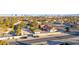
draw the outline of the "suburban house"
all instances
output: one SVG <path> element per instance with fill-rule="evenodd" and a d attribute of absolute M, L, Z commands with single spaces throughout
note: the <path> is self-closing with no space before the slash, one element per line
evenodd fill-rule
<path fill-rule="evenodd" d="M 56 22 L 57 23 L 53 23 L 52 26 L 56 28 L 57 30 L 62 29 L 64 28 L 64 24 L 63 24 Z"/>
<path fill-rule="evenodd" d="M 56 27 L 49 24 L 47 25 L 43 25 L 39 26 L 41 27 L 43 31 L 52 32 L 58 31 L 57 30 L 57 28 Z"/>
<path fill-rule="evenodd" d="M 54 32 L 58 31 L 57 28 L 53 27 L 50 29 L 50 32 Z"/>

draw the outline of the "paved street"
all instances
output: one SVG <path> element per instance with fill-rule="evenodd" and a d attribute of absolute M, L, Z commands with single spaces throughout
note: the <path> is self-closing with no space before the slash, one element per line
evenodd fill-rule
<path fill-rule="evenodd" d="M 67 42 L 65 41 L 75 42 L 79 42 L 79 37 L 78 36 L 68 35 L 66 36 L 54 37 L 43 38 L 30 40 L 26 40 L 13 42 L 10 44 L 14 44 L 19 42 L 30 43 L 43 42 L 50 40 L 55 41 L 60 41 Z"/>
<path fill-rule="evenodd" d="M 17 45 L 17 42 L 19 46 L 21 44 L 22 45 L 22 42 L 23 44 L 29 45 L 28 43 L 39 43 L 39 42 L 46 42 L 48 41 L 51 40 L 51 41 L 60 41 L 60 42 L 74 42 L 74 43 L 79 44 L 79 31 L 72 31 L 67 33 L 56 34 L 56 35 L 54 34 L 52 36 L 47 36 L 47 37 L 33 38 L 33 37 L 30 37 L 26 39 L 19 39 L 16 41 L 15 42 L 11 42 L 11 44 L 16 44 Z M 18 42 L 19 42 L 19 43 Z"/>

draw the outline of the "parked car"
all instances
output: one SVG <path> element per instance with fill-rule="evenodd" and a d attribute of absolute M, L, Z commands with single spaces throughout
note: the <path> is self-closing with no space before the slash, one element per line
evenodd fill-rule
<path fill-rule="evenodd" d="M 20 39 L 26 39 L 27 37 L 28 36 L 24 36 L 20 37 Z"/>
<path fill-rule="evenodd" d="M 29 34 L 26 36 L 30 37 L 33 37 L 33 34 Z"/>
<path fill-rule="evenodd" d="M 34 38 L 40 37 L 38 35 L 34 34 L 33 35 Z"/>
<path fill-rule="evenodd" d="M 26 36 L 31 37 L 35 37 L 33 38 L 40 37 L 38 35 L 34 34 L 29 34 Z"/>

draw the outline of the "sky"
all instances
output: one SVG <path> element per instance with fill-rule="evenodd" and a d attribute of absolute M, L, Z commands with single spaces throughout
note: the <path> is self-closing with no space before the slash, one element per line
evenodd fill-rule
<path fill-rule="evenodd" d="M 1 15 L 6 14 L 79 14 L 79 5 L 78 0 L 0 0 L 0 13 Z"/>

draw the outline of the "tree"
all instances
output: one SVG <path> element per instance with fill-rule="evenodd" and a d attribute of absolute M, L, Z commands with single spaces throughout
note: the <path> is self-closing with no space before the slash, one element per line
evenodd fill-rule
<path fill-rule="evenodd" d="M 70 28 L 68 27 L 65 28 L 67 33 L 68 32 L 70 31 Z"/>
<path fill-rule="evenodd" d="M 9 42 L 5 40 L 0 40 L 0 45 L 9 45 Z"/>
<path fill-rule="evenodd" d="M 22 27 L 26 26 L 26 22 L 21 22 L 20 25 Z"/>
<path fill-rule="evenodd" d="M 17 26 L 16 35 L 20 36 L 18 35 L 21 35 L 21 26 L 19 25 Z"/>

